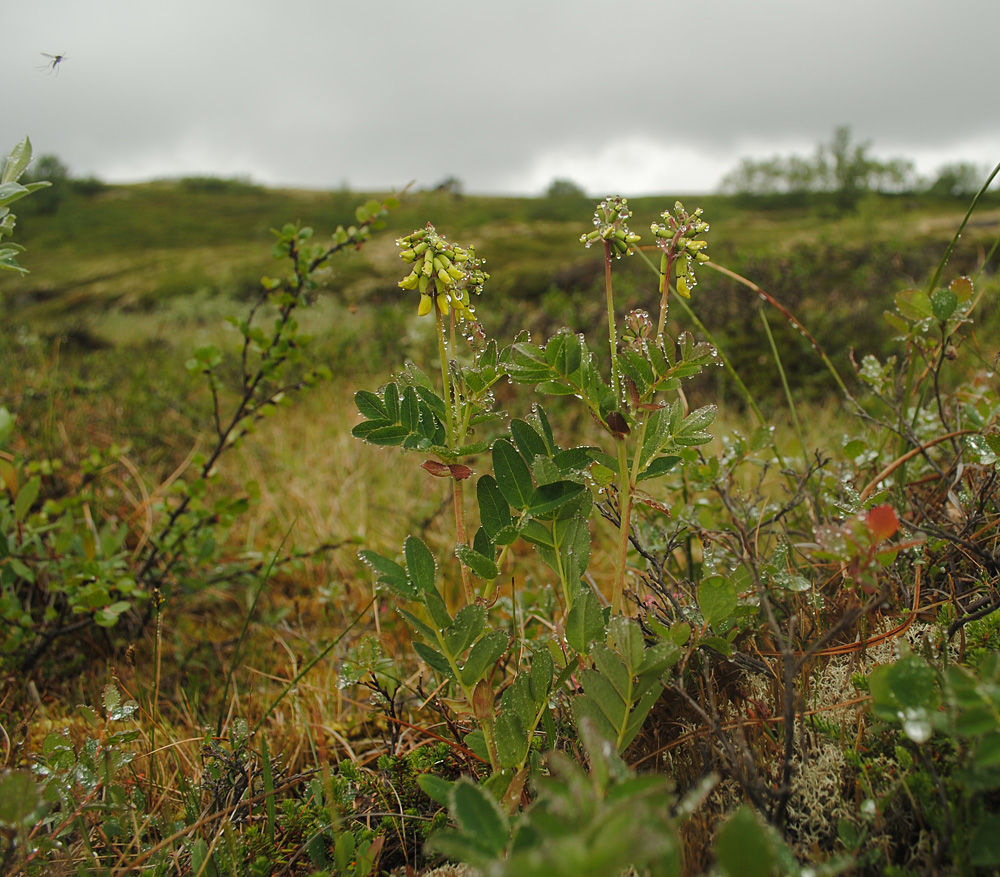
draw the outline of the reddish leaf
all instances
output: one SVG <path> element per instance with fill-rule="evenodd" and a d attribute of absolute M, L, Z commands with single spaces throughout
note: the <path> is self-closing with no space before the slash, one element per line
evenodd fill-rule
<path fill-rule="evenodd" d="M 436 477 L 450 477 L 451 474 L 449 466 L 438 461 L 432 460 L 428 460 L 421 464 L 421 467 Z"/>
<path fill-rule="evenodd" d="M 633 500 L 668 516 L 670 516 L 670 511 L 667 505 L 655 499 L 647 493 L 641 490 L 633 490 Z"/>
<path fill-rule="evenodd" d="M 448 467 L 453 478 L 458 481 L 464 480 L 470 478 L 474 471 L 469 467 L 462 464 L 450 464 Z"/>
<path fill-rule="evenodd" d="M 889 504 L 876 506 L 869 510 L 867 517 L 867 525 L 875 541 L 879 542 L 889 538 L 895 534 L 899 526 L 899 520 L 895 511 Z"/>
<path fill-rule="evenodd" d="M 625 390 L 632 408 L 634 411 L 640 406 L 640 397 L 638 389 L 631 377 L 625 376 L 624 381 Z"/>
<path fill-rule="evenodd" d="M 428 460 L 421 464 L 421 467 L 435 477 L 451 477 L 458 481 L 468 479 L 473 474 L 473 470 L 469 467 L 462 464 L 445 464 L 435 460 Z"/>
<path fill-rule="evenodd" d="M 623 415 L 618 411 L 611 411 L 606 418 L 606 423 L 613 436 L 617 439 L 622 439 L 630 433 L 630 429 Z"/>

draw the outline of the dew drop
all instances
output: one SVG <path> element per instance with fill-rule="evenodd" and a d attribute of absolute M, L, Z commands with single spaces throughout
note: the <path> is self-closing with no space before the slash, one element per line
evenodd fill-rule
<path fill-rule="evenodd" d="M 899 711 L 898 715 L 902 722 L 904 732 L 914 743 L 923 744 L 931 737 L 932 729 L 930 714 L 925 708 L 909 708 Z"/>

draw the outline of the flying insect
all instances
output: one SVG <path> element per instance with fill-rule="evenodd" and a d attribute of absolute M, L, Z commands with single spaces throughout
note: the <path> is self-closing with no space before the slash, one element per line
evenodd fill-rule
<path fill-rule="evenodd" d="M 67 57 L 65 53 L 55 55 L 42 52 L 43 57 L 49 59 L 45 64 L 37 69 L 42 70 L 55 71 L 58 76 L 58 67 Z"/>

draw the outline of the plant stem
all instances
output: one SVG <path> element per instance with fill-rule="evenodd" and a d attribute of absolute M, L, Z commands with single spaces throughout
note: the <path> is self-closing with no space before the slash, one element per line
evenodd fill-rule
<path fill-rule="evenodd" d="M 663 287 L 661 295 L 660 310 L 656 337 L 658 341 L 662 341 L 663 335 L 666 325 L 666 320 L 668 312 L 670 284 L 673 263 L 668 254 L 667 268 L 661 275 L 661 280 Z M 651 265 L 650 260 L 637 247 L 636 249 Z"/>
<path fill-rule="evenodd" d="M 612 598 L 612 611 L 619 614 L 623 608 L 623 594 L 632 507 L 632 479 L 629 471 L 627 450 L 624 438 L 616 438 L 618 459 L 620 510 L 619 539 L 616 564 L 616 572 Z M 605 281 L 611 366 L 612 387 L 616 410 L 621 403 L 620 384 L 618 374 L 616 324 L 615 320 L 612 275 L 612 247 L 609 241 L 604 240 L 605 264 Z"/>
<path fill-rule="evenodd" d="M 453 500 L 455 511 L 457 543 L 462 544 L 468 544 L 466 532 L 463 482 L 453 477 Z M 475 600 L 475 595 L 473 591 L 468 568 L 460 561 L 463 591 L 467 605 L 471 605 Z"/>
<path fill-rule="evenodd" d="M 623 596 L 633 499 L 631 474 L 628 468 L 626 441 L 622 438 L 616 440 L 618 454 L 620 510 L 619 537 L 615 569 L 616 573 L 612 596 L 612 611 L 619 615 L 623 609 Z"/>
<path fill-rule="evenodd" d="M 443 315 L 435 304 L 435 321 L 436 325 L 443 394 L 445 403 L 447 447 L 454 451 L 458 442 L 455 426 L 453 409 L 456 399 L 455 389 L 450 378 Z M 466 544 L 465 509 L 462 482 L 452 478 L 452 489 L 456 526 L 456 538 L 458 543 Z M 460 562 L 463 594 L 468 605 L 475 601 L 468 569 Z"/>
<path fill-rule="evenodd" d="M 604 241 L 605 261 L 605 282 L 608 320 L 611 366 L 612 387 L 614 395 L 616 409 L 620 402 L 620 394 L 616 348 L 617 344 L 613 292 L 611 263 L 612 257 L 612 248 L 609 241 Z"/>
<path fill-rule="evenodd" d="M 442 313 L 435 304 L 435 321 L 437 333 L 439 359 L 442 382 L 442 387 L 445 404 L 447 447 L 452 450 L 455 446 L 453 402 L 454 400 L 448 366 L 448 361 Z"/>

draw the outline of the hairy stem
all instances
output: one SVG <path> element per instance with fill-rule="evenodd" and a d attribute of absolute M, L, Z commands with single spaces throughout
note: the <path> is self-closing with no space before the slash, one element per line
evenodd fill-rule
<path fill-rule="evenodd" d="M 620 511 L 619 539 L 616 556 L 616 573 L 612 596 L 612 611 L 618 615 L 623 611 L 623 596 L 633 502 L 632 479 L 628 468 L 626 444 L 624 438 L 616 440 L 618 454 Z"/>
<path fill-rule="evenodd" d="M 440 310 L 435 305 L 435 320 L 437 335 L 443 394 L 445 402 L 447 446 L 450 450 L 454 450 L 458 443 L 455 426 L 454 409 L 456 398 L 455 389 L 451 380 L 445 336 L 444 319 Z M 453 478 L 452 483 L 453 501 L 456 525 L 456 538 L 458 543 L 466 543 L 465 509 L 462 482 Z M 463 594 L 468 605 L 475 601 L 469 572 L 464 564 L 460 563 Z"/>

